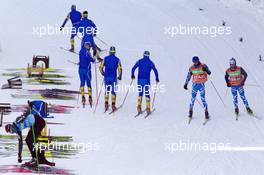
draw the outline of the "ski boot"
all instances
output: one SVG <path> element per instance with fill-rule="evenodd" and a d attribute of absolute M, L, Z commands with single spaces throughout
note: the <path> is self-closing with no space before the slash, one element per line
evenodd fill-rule
<path fill-rule="evenodd" d="M 32 158 L 31 160 L 21 165 L 24 166 L 28 167 L 32 167 L 36 166 L 37 162 L 35 158 Z"/>
<path fill-rule="evenodd" d="M 109 106 L 108 102 L 105 102 L 105 112 L 108 111 L 109 107 Z"/>
<path fill-rule="evenodd" d="M 246 109 L 249 115 L 253 115 L 253 112 L 250 107 L 247 107 Z"/>
<path fill-rule="evenodd" d="M 141 105 L 138 105 L 137 108 L 138 114 L 142 113 L 142 110 Z"/>
<path fill-rule="evenodd" d="M 84 108 L 85 106 L 86 100 L 84 95 L 83 97 L 82 95 L 82 102 Z"/>
<path fill-rule="evenodd" d="M 114 102 L 113 104 L 112 102 L 112 110 L 114 113 L 117 109 Z"/>
<path fill-rule="evenodd" d="M 74 47 L 73 44 L 69 50 L 70 52 L 74 52 L 75 50 L 74 51 Z"/>
<path fill-rule="evenodd" d="M 41 164 L 51 166 L 55 166 L 55 163 L 53 162 L 49 162 L 48 160 L 44 159 L 43 160 L 39 160 L 39 164 Z"/>
<path fill-rule="evenodd" d="M 193 109 L 190 109 L 189 112 L 189 116 L 187 117 L 192 118 L 193 114 Z"/>
<path fill-rule="evenodd" d="M 209 120 L 209 113 L 207 109 L 205 109 L 205 119 Z"/>
<path fill-rule="evenodd" d="M 92 109 L 92 102 L 93 104 L 92 96 L 89 96 L 89 104 Z"/>
<path fill-rule="evenodd" d="M 235 114 L 238 115 L 239 115 L 239 108 L 237 108 L 239 107 L 235 108 Z"/>
<path fill-rule="evenodd" d="M 146 108 L 146 111 L 148 115 L 152 112 L 151 111 L 150 108 Z"/>

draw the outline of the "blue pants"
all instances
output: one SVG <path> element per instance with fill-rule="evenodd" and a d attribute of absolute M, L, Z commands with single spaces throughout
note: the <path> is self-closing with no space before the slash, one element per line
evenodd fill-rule
<path fill-rule="evenodd" d="M 232 86 L 231 88 L 231 92 L 233 96 L 233 102 L 236 109 L 238 106 L 238 92 L 240 96 L 245 106 L 245 107 L 249 107 L 248 101 L 247 100 L 245 96 L 244 88 L 241 86 Z"/>
<path fill-rule="evenodd" d="M 71 36 L 70 39 L 75 39 L 73 38 L 77 35 L 77 31 L 78 31 L 77 25 L 73 25 L 72 28 L 71 32 Z"/>
<path fill-rule="evenodd" d="M 143 79 L 138 79 L 138 86 L 139 96 L 141 97 L 145 94 L 146 97 L 149 98 L 150 98 L 150 90 L 149 92 L 150 85 L 150 81 Z"/>
<path fill-rule="evenodd" d="M 104 82 L 105 80 L 105 89 L 107 94 L 111 92 L 111 94 L 116 96 L 115 88 L 117 83 L 117 82 L 116 78 L 109 78 L 105 77 Z"/>
<path fill-rule="evenodd" d="M 91 74 L 91 70 L 79 68 L 79 73 L 80 83 L 81 81 L 80 85 L 81 87 L 85 86 L 85 82 L 87 86 L 87 87 L 91 87 L 91 78 L 92 78 Z"/>
<path fill-rule="evenodd" d="M 84 43 L 86 42 L 90 42 L 93 49 L 96 49 L 97 47 L 95 43 L 92 35 L 86 35 L 84 36 L 83 36 L 81 44 L 82 47 L 84 47 Z"/>
<path fill-rule="evenodd" d="M 200 93 L 200 95 L 202 103 L 204 108 L 207 109 L 208 107 L 205 97 L 205 84 L 203 83 L 198 83 L 200 84 L 194 83 L 193 82 L 192 89 L 192 96 L 190 105 L 190 109 L 193 109 L 197 94 L 198 90 Z"/>

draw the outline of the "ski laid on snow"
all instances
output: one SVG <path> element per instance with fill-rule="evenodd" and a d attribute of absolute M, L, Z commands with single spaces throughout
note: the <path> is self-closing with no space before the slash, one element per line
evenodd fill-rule
<path fill-rule="evenodd" d="M 205 119 L 205 122 L 204 120 L 203 125 L 206 125 L 208 123 L 209 119 Z"/>
<path fill-rule="evenodd" d="M 149 117 L 155 110 L 155 108 L 151 110 L 150 113 L 146 114 L 144 117 L 145 119 Z"/>
<path fill-rule="evenodd" d="M 145 112 L 146 110 L 146 109 L 142 111 L 141 112 L 136 114 L 134 117 L 135 118 L 139 116 Z"/>

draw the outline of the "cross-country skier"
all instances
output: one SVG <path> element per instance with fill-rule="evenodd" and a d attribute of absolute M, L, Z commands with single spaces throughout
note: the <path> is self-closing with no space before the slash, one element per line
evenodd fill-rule
<path fill-rule="evenodd" d="M 195 56 L 192 58 L 193 64 L 189 69 L 188 73 L 184 87 L 185 90 L 188 90 L 188 84 L 191 78 L 193 83 L 192 86 L 192 96 L 189 111 L 189 118 L 192 118 L 193 114 L 193 109 L 197 94 L 198 90 L 200 92 L 201 100 L 202 101 L 205 112 L 205 118 L 208 119 L 209 119 L 208 106 L 205 96 L 205 84 L 208 78 L 208 74 L 209 76 L 211 73 L 211 72 L 206 64 L 201 63 L 198 56 Z"/>
<path fill-rule="evenodd" d="M 93 50 L 93 56 L 96 56 L 98 60 L 98 61 L 102 61 L 100 57 L 99 56 L 100 48 L 95 44 L 94 40 L 94 36 L 96 36 L 97 32 L 97 28 L 95 24 L 92 20 L 88 19 L 88 11 L 84 11 L 82 17 L 83 15 L 83 17 L 78 26 L 78 32 L 82 33 L 83 36 L 81 46 L 83 47 L 85 42 L 90 42 Z"/>
<path fill-rule="evenodd" d="M 45 164 L 51 166 L 55 166 L 55 163 L 52 163 L 45 159 L 45 151 L 38 149 L 37 153 L 36 153 L 34 145 L 35 142 L 38 146 L 38 142 L 39 144 L 38 137 L 42 135 L 41 134 L 42 130 L 45 128 L 46 124 L 45 120 L 43 118 L 36 114 L 32 114 L 30 109 L 26 113 L 18 117 L 17 118 L 13 123 L 14 124 L 9 124 L 5 126 L 5 129 L 7 133 L 16 134 L 18 135 L 18 142 L 19 140 L 18 149 L 18 162 L 21 163 L 22 161 L 23 140 L 22 137 L 22 130 L 29 128 L 29 131 L 26 138 L 26 143 L 31 154 L 32 160 L 24 164 L 24 165 L 29 166 L 37 166 L 37 164 Z"/>
<path fill-rule="evenodd" d="M 70 41 L 71 47 L 69 51 L 74 52 L 74 38 L 77 34 L 78 28 L 78 26 L 81 20 L 82 16 L 81 12 L 77 11 L 76 9 L 76 5 L 72 5 L 71 7 L 71 11 L 67 16 L 64 21 L 61 27 L 60 26 L 60 30 L 62 30 L 66 24 L 68 20 L 71 20 L 72 26 Z"/>
<path fill-rule="evenodd" d="M 158 72 L 156 68 L 154 63 L 151 61 L 150 57 L 150 53 L 149 51 L 145 51 L 143 55 L 143 58 L 137 61 L 135 65 L 133 67 L 131 73 L 131 78 L 134 79 L 135 79 L 135 71 L 138 67 L 138 88 L 139 92 L 138 101 L 138 105 L 137 107 L 138 113 L 142 113 L 142 109 L 141 104 L 142 106 L 142 99 L 145 92 L 146 100 L 146 108 L 147 114 L 150 114 L 151 111 L 150 106 L 150 90 L 149 92 L 150 84 L 150 76 L 151 70 L 153 70 L 155 74 L 157 84 L 159 81 L 159 77 Z"/>
<path fill-rule="evenodd" d="M 86 82 L 86 84 L 88 88 L 89 103 L 91 107 L 92 105 L 92 90 L 91 81 L 92 77 L 91 70 L 91 63 L 95 62 L 95 61 L 91 55 L 90 52 L 91 47 L 91 43 L 90 42 L 86 42 L 82 48 L 79 53 L 79 70 L 80 86 L 80 90 L 82 98 L 82 102 L 84 106 L 86 100 L 85 97 L 85 89 L 84 87 Z"/>
<path fill-rule="evenodd" d="M 236 60 L 235 58 L 231 58 L 229 62 L 230 64 L 230 68 L 228 68 L 225 75 L 225 79 L 227 84 L 227 87 L 231 87 L 231 91 L 233 96 L 233 101 L 235 108 L 235 112 L 237 116 L 239 114 L 238 101 L 238 92 L 249 114 L 253 114 L 253 112 L 249 106 L 248 102 L 245 96 L 244 88 L 243 87 L 245 82 L 247 78 L 247 74 L 245 70 L 243 68 L 236 65 Z"/>
<path fill-rule="evenodd" d="M 120 80 L 122 79 L 122 69 L 121 62 L 119 58 L 115 56 L 116 50 L 114 46 L 112 46 L 110 47 L 109 56 L 106 56 L 102 62 L 101 61 L 100 70 L 101 74 L 104 76 L 105 90 L 105 111 L 107 111 L 109 107 L 109 95 L 110 91 L 112 95 L 112 111 L 115 111 L 116 109 L 116 94 L 115 90 L 117 83 L 117 79 Z M 118 71 L 118 76 L 117 74 Z"/>

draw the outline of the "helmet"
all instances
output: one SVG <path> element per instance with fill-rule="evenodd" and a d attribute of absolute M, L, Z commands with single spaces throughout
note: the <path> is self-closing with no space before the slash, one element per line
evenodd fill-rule
<path fill-rule="evenodd" d="M 82 15 L 84 16 L 82 17 L 88 17 L 88 11 L 84 11 Z"/>
<path fill-rule="evenodd" d="M 112 47 L 111 45 L 109 53 L 111 54 L 115 54 L 116 53 L 116 49 L 113 45 Z"/>
<path fill-rule="evenodd" d="M 6 132 L 9 133 L 10 133 L 12 129 L 12 125 L 11 124 L 7 124 L 5 127 Z"/>
<path fill-rule="evenodd" d="M 194 56 L 192 59 L 192 62 L 195 63 L 199 62 L 199 57 L 198 56 Z"/>
<path fill-rule="evenodd" d="M 73 4 L 71 7 L 71 10 L 76 10 L 76 5 Z"/>
<path fill-rule="evenodd" d="M 236 66 L 236 59 L 235 58 L 231 58 L 229 61 L 229 64 L 233 66 Z"/>
<path fill-rule="evenodd" d="M 143 57 L 144 56 L 149 57 L 150 56 L 150 52 L 148 51 L 144 51 Z"/>

